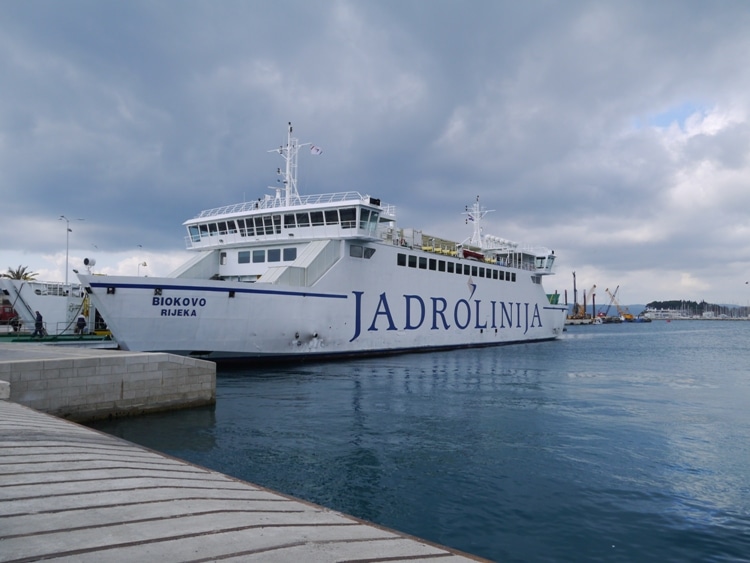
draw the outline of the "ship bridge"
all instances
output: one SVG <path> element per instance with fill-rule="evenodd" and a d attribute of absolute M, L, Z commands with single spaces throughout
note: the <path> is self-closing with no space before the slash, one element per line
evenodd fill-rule
<path fill-rule="evenodd" d="M 349 238 L 382 239 L 383 226 L 395 223 L 395 206 L 382 205 L 379 199 L 356 192 L 340 193 L 313 195 L 298 199 L 294 205 L 286 205 L 282 198 L 268 196 L 264 199 L 207 210 L 184 223 L 187 228 L 186 246 L 190 250 L 206 250 L 224 247 L 241 246 L 278 241 L 289 242 L 291 238 L 298 240 Z"/>

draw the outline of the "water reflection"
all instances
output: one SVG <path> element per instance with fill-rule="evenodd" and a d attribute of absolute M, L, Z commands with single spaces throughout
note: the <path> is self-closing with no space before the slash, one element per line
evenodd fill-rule
<path fill-rule="evenodd" d="M 150 414 L 137 417 L 95 421 L 88 424 L 88 426 L 135 443 L 160 451 L 169 450 L 175 452 L 212 452 L 216 446 L 216 416 L 215 405 L 168 412 Z"/>

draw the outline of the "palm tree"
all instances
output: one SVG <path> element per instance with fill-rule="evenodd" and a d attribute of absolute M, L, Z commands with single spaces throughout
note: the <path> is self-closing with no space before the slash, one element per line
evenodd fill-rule
<path fill-rule="evenodd" d="M 38 274 L 37 273 L 28 271 L 28 267 L 19 265 L 15 270 L 9 266 L 7 272 L 1 275 L 0 276 L 1 277 L 17 280 L 23 280 L 30 281 L 35 279 Z"/>

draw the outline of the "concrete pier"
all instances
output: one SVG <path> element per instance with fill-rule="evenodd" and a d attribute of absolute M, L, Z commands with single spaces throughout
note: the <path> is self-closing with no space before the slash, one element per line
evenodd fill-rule
<path fill-rule="evenodd" d="M 9 382 L 11 400 L 50 414 L 78 421 L 114 416 L 134 415 L 163 410 L 213 404 L 215 400 L 216 365 L 212 362 L 164 353 L 141 353 L 115 350 L 50 346 L 38 344 L 0 343 L 0 381 Z"/>
<path fill-rule="evenodd" d="M 383 561 L 466 562 L 480 559 L 389 530 L 167 456 L 62 419 L 50 416 L 6 400 L 0 400 L 0 561 L 17 563 L 44 560 L 76 562 L 198 562 L 219 560 L 278 562 Z"/>

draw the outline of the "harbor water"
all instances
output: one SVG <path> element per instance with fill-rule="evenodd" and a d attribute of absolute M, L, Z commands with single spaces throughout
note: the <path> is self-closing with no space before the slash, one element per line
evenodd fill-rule
<path fill-rule="evenodd" d="M 95 428 L 209 468 L 432 541 L 498 561 L 750 561 L 750 321 L 661 321 L 649 323 L 568 327 L 562 339 L 552 342 L 293 366 L 218 370 L 216 406 L 91 424 Z"/>

